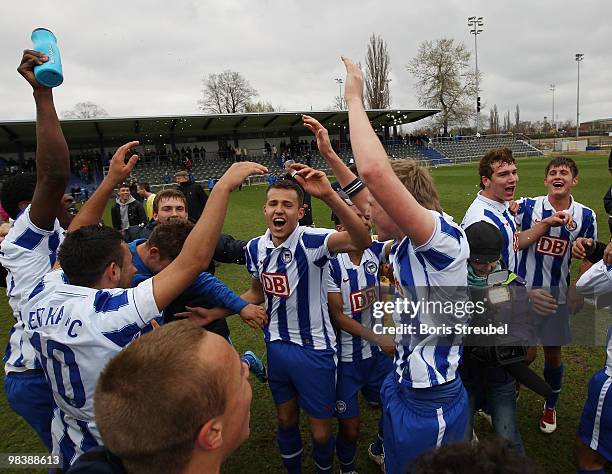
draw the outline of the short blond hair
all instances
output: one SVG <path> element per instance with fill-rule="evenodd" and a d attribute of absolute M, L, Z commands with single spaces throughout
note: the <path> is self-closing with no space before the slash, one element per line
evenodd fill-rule
<path fill-rule="evenodd" d="M 202 347 L 212 335 L 189 321 L 180 321 L 167 324 L 139 338 L 115 356 L 106 366 L 102 372 L 97 385 L 94 405 L 96 422 L 105 446 L 121 459 L 127 471 L 136 474 L 172 474 L 182 472 L 188 464 L 192 456 L 196 438 L 202 425 L 214 417 L 222 415 L 225 411 L 227 398 L 227 379 L 225 368 L 213 364 L 201 356 Z"/>
<path fill-rule="evenodd" d="M 439 197 L 432 178 L 427 169 L 416 161 L 412 159 L 404 159 L 402 160 L 391 160 L 391 166 L 396 175 L 405 187 L 413 196 L 419 204 L 427 209 L 437 211 L 441 213 L 442 209 L 439 202 Z"/>

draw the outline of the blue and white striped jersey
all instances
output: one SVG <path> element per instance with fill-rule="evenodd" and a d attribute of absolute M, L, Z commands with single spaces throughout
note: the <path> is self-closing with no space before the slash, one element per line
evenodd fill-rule
<path fill-rule="evenodd" d="M 30 221 L 30 205 L 15 220 L 0 249 L 0 263 L 7 271 L 7 297 L 12 310 L 15 322 L 11 330 L 4 358 L 6 374 L 13 372 L 21 372 L 32 369 L 40 369 L 40 365 L 36 359 L 34 351 L 27 337 L 24 336 L 24 326 L 21 310 L 31 291 L 45 274 L 50 271 L 56 260 L 56 252 L 64 236 L 64 231 L 56 220 L 52 231 L 39 229 Z"/>
<path fill-rule="evenodd" d="M 386 261 L 384 249 L 386 242 L 374 241 L 369 248 L 364 251 L 359 265 L 355 265 L 351 260 L 348 253 L 339 253 L 337 257 L 330 260 L 330 267 L 328 287 L 328 293 L 341 293 L 343 305 L 343 314 L 355 320 L 372 331 L 374 322 L 372 314 L 372 307 L 375 302 L 380 300 L 380 291 L 379 270 L 380 264 Z M 340 361 L 345 362 L 367 359 L 380 350 L 377 346 L 360 337 L 352 335 L 341 329 L 338 333 L 338 355 Z"/>
<path fill-rule="evenodd" d="M 32 291 L 29 300 L 23 304 L 23 315 L 25 330 L 36 352 L 52 390 L 56 408 L 52 424 L 53 455 L 62 456 L 62 466 L 67 467 L 85 450 L 102 442 L 94 420 L 94 395 L 97 381 L 100 373 L 109 360 L 140 335 L 140 330 L 159 314 L 153 295 L 152 279 L 146 280 L 135 288 L 100 290 L 67 284 L 62 270 L 56 270 L 47 274 Z"/>
<path fill-rule="evenodd" d="M 570 281 L 571 247 L 576 238 L 583 237 L 597 239 L 597 225 L 594 211 L 571 198 L 570 207 L 565 211 L 572 215 L 573 223 L 568 226 L 551 227 L 537 242 L 520 251 L 516 273 L 525 280 L 528 287 L 542 287 L 550 290 L 560 304 L 565 304 L 567 291 Z M 515 219 L 522 231 L 529 229 L 536 223 L 552 215 L 556 212 L 545 195 L 533 198 L 522 198 L 518 200 L 519 206 Z"/>
<path fill-rule="evenodd" d="M 501 203 L 485 197 L 479 192 L 475 199 L 467 210 L 460 227 L 465 229 L 475 222 L 486 221 L 496 226 L 501 232 L 503 238 L 504 244 L 502 251 L 502 259 L 507 268 L 512 271 L 516 271 L 515 269 L 517 260 L 518 244 L 518 238 L 514 218 L 508 209 L 509 205 L 507 202 Z"/>
<path fill-rule="evenodd" d="M 612 265 L 606 265 L 602 259 L 585 272 L 576 283 L 576 287 L 579 293 L 588 296 L 598 296 L 606 294 L 608 298 L 612 292 Z M 606 343 L 607 353 L 605 372 L 608 376 L 612 378 L 612 326 L 608 327 Z"/>
<path fill-rule="evenodd" d="M 396 351 L 395 364 L 400 383 L 413 388 L 426 388 L 455 380 L 462 351 L 461 335 L 430 334 L 421 331 L 422 324 L 429 328 L 452 327 L 456 324 L 466 325 L 469 315 L 455 311 L 467 302 L 467 262 L 469 255 L 469 246 L 464 232 L 449 215 L 431 211 L 436 225 L 430 240 L 425 244 L 415 248 L 407 237 L 392 247 L 390 257 L 396 283 L 396 298 L 409 300 L 422 305 L 417 311 L 399 312 L 397 306 L 393 315 L 396 329 L 402 329 L 402 333 L 396 334 Z M 445 311 L 439 311 L 443 304 Z M 415 333 L 410 334 L 409 327 Z"/>
<path fill-rule="evenodd" d="M 252 277 L 260 280 L 265 294 L 265 307 L 270 321 L 264 328 L 265 342 L 280 340 L 320 350 L 336 350 L 335 333 L 328 313 L 327 294 L 327 276 L 329 261 L 334 255 L 330 253 L 327 247 L 327 241 L 333 230 L 298 226 L 285 242 L 275 248 L 269 230 L 262 236 L 250 240 L 246 248 L 246 266 Z"/>

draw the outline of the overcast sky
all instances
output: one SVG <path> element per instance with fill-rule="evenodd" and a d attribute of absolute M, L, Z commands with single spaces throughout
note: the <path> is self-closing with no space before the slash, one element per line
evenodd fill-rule
<path fill-rule="evenodd" d="M 334 78 L 344 76 L 340 54 L 363 61 L 369 36 L 376 32 L 387 42 L 391 58 L 391 91 L 393 108 L 419 108 L 411 76 L 404 67 L 414 57 L 421 42 L 446 37 L 464 43 L 473 53 L 474 39 L 467 29 L 467 16 L 484 16 L 484 32 L 478 36 L 478 65 L 484 76 L 481 98 L 490 108 L 496 103 L 501 114 L 519 104 L 523 120 L 541 120 L 552 115 L 552 94 L 550 84 L 556 84 L 555 109 L 559 121 L 576 118 L 577 64 L 573 57 L 577 51 L 586 55 L 580 66 L 580 103 L 581 121 L 612 116 L 612 34 L 608 23 L 612 17 L 612 0 L 595 0 L 581 3 L 574 1 L 470 1 L 292 0 L 231 0 L 199 1 L 177 0 L 115 0 L 3 1 L 0 35 L 0 120 L 23 120 L 35 118 L 29 87 L 16 71 L 23 49 L 31 47 L 30 34 L 35 27 L 49 27 L 57 36 L 66 80 L 55 92 L 57 110 L 64 111 L 83 101 L 92 101 L 104 107 L 111 116 L 198 114 L 197 101 L 201 94 L 203 76 L 228 69 L 241 72 L 265 100 L 288 111 L 322 110 L 331 106 L 339 90 Z"/>

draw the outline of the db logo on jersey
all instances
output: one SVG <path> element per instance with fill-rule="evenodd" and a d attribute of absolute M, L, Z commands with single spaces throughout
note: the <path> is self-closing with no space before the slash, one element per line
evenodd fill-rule
<path fill-rule="evenodd" d="M 364 310 L 370 307 L 376 300 L 376 292 L 374 287 L 369 287 L 362 290 L 357 291 L 350 293 L 351 309 L 352 312 L 359 312 Z"/>
<path fill-rule="evenodd" d="M 536 251 L 542 254 L 552 256 L 561 256 L 565 255 L 569 243 L 567 240 L 554 237 L 544 236 L 539 239 L 536 247 Z"/>
<path fill-rule="evenodd" d="M 279 273 L 261 273 L 263 288 L 266 293 L 281 297 L 289 297 L 290 293 L 290 289 L 287 275 Z"/>

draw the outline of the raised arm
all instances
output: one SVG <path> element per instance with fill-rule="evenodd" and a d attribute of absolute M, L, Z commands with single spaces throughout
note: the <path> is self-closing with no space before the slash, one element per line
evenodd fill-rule
<path fill-rule="evenodd" d="M 369 233 L 369 226 L 363 222 L 361 218 L 354 212 L 350 208 L 339 196 L 332 188 L 324 172 L 312 169 L 302 164 L 291 164 L 290 168 L 297 172 L 295 178 L 305 191 L 325 202 L 340 219 L 347 231 L 332 234 L 329 238 L 328 243 L 328 247 L 331 252 L 337 252 L 360 251 L 366 249 L 371 243 L 371 239 Z"/>
<path fill-rule="evenodd" d="M 307 115 L 302 115 L 304 126 L 310 130 L 315 136 L 317 142 L 317 146 L 321 154 L 331 168 L 340 185 L 344 188 L 355 182 L 356 176 L 335 152 L 332 147 L 327 129 L 319 122 L 314 118 Z M 364 215 L 369 215 L 369 205 L 368 200 L 369 196 L 369 192 L 366 188 L 356 194 L 350 196 L 352 201 Z"/>
<path fill-rule="evenodd" d="M 370 124 L 363 105 L 363 76 L 359 68 L 348 58 L 343 58 L 347 73 L 345 92 L 345 97 L 349 113 L 349 126 L 351 141 L 351 146 L 361 179 L 365 182 L 374 198 L 395 222 L 401 231 L 411 239 L 415 248 L 429 241 L 435 229 L 434 217 L 428 210 L 421 206 L 396 176 L 391 167 L 387 154 Z"/>
<path fill-rule="evenodd" d="M 203 213 L 185 242 L 181 252 L 174 261 L 158 274 L 153 277 L 153 287 L 154 297 L 158 308 L 162 310 L 190 285 L 193 280 L 209 265 L 222 229 L 229 199 L 230 192 L 237 188 L 250 175 L 266 173 L 267 169 L 261 164 L 249 162 L 240 162 L 232 165 L 221 178 L 212 190 Z"/>
<path fill-rule="evenodd" d="M 36 108 L 36 169 L 37 181 L 30 209 L 30 218 L 33 224 L 42 229 L 51 230 L 62 205 L 62 198 L 70 177 L 69 151 L 55 109 L 52 90 L 39 84 L 34 75 L 34 67 L 48 61 L 48 56 L 33 50 L 25 50 L 18 71 L 32 87 Z"/>
<path fill-rule="evenodd" d="M 125 159 L 131 148 L 138 145 L 139 141 L 131 141 L 118 148 L 110 161 L 108 173 L 96 191 L 82 207 L 72 221 L 68 230 L 72 231 L 85 226 L 98 224 L 102 218 L 104 210 L 117 185 L 124 181 L 130 174 L 138 159 L 138 155 L 132 155 L 126 164 Z"/>

